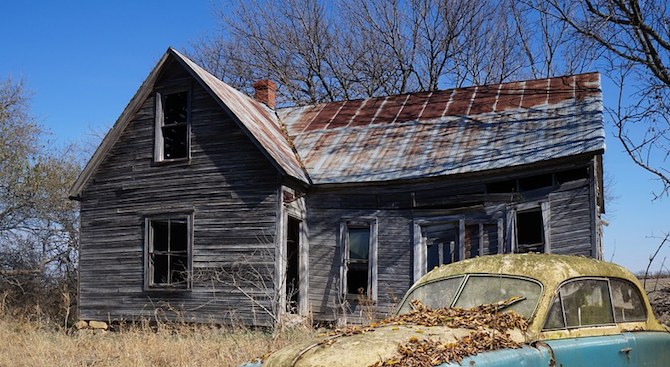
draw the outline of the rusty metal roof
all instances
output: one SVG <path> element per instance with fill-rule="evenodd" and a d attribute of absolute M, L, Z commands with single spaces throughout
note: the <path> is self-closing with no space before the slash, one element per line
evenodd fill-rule
<path fill-rule="evenodd" d="M 287 127 L 289 134 L 314 184 L 373 182 L 468 173 L 538 162 L 550 159 L 600 151 L 605 148 L 602 96 L 598 72 L 578 75 L 474 87 L 327 103 L 311 106 L 280 109 L 276 112 Z"/>

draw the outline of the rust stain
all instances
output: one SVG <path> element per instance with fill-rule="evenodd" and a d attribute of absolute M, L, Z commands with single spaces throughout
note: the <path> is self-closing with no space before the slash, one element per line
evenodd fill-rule
<path fill-rule="evenodd" d="M 317 183 L 360 182 L 381 181 L 463 173 L 513 166 L 604 149 L 604 134 L 599 74 L 580 75 L 466 88 L 329 103 L 309 108 L 286 109 L 278 111 L 280 118 L 284 121 L 311 178 Z M 306 129 L 304 120 L 311 120 Z"/>

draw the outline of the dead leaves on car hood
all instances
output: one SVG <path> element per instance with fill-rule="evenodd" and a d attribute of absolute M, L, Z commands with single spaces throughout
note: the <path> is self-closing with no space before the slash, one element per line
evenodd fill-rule
<path fill-rule="evenodd" d="M 376 367 L 387 366 L 406 367 L 404 366 L 430 367 L 444 363 L 455 362 L 459 363 L 464 357 L 474 355 L 484 351 L 508 348 L 520 348 L 522 344 L 513 340 L 507 332 L 512 329 L 526 330 L 528 326 L 527 321 L 514 311 L 502 312 L 502 310 L 517 300 L 515 298 L 493 304 L 481 305 L 471 309 L 451 308 L 430 309 L 417 300 L 412 301 L 413 311 L 385 319 L 379 322 L 364 326 L 356 326 L 335 330 L 327 334 L 330 337 L 318 344 L 323 345 L 332 344 L 337 338 L 372 332 L 379 326 L 397 325 L 440 326 L 451 328 L 463 328 L 475 331 L 452 342 L 444 342 L 412 337 L 405 343 L 397 345 L 397 356 L 378 361 L 370 366 Z"/>
<path fill-rule="evenodd" d="M 370 367 L 389 366 L 403 367 L 406 366 L 429 367 L 435 366 L 445 363 L 456 362 L 460 364 L 461 360 L 465 357 L 478 354 L 480 352 L 509 348 L 520 348 L 522 344 L 514 341 L 506 334 L 502 334 L 496 331 L 476 331 L 469 335 L 459 339 L 454 343 L 443 343 L 438 341 L 428 340 L 421 340 L 415 337 L 411 338 L 407 344 L 397 346 L 399 354 L 397 358 L 392 358 L 376 362 Z"/>

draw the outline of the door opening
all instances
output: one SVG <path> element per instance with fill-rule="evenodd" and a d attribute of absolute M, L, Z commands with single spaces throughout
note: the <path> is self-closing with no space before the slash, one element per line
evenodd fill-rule
<path fill-rule="evenodd" d="M 300 248 L 300 227 L 301 221 L 289 216 L 287 221 L 286 254 L 286 289 L 287 311 L 291 313 L 299 313 L 299 296 L 300 274 L 299 268 L 300 260 L 299 252 Z"/>

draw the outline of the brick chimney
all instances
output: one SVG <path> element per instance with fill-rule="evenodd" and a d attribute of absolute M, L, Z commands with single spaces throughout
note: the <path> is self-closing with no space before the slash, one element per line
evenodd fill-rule
<path fill-rule="evenodd" d="M 255 98 L 256 100 L 265 104 L 270 108 L 275 110 L 275 103 L 277 86 L 274 82 L 268 79 L 264 79 L 254 83 L 253 87 L 255 90 Z"/>

